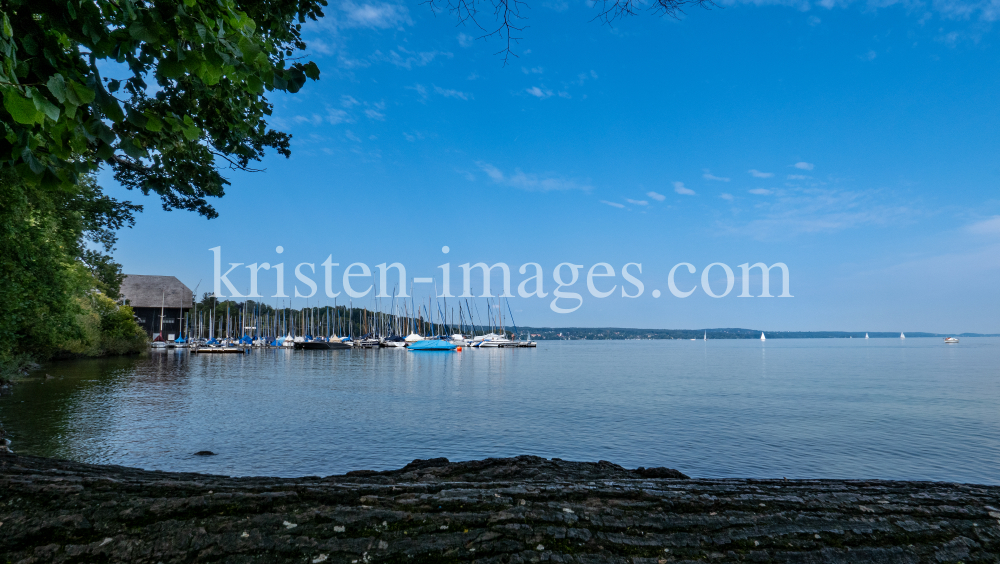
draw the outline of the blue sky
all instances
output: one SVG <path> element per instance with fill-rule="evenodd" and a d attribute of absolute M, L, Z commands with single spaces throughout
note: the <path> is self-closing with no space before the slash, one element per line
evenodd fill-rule
<path fill-rule="evenodd" d="M 693 7 L 679 19 L 642 15 L 606 25 L 592 20 L 598 9 L 583 2 L 548 0 L 531 4 L 522 37 L 506 67 L 498 54 L 501 43 L 420 4 L 331 2 L 325 21 L 307 26 L 305 36 L 323 77 L 295 95 L 275 97 L 274 126 L 294 134 L 292 158 L 268 157 L 263 174 L 229 174 L 233 185 L 216 205 L 222 217 L 209 221 L 188 212 L 162 212 L 156 200 L 118 189 L 108 173 L 101 180 L 111 193 L 147 205 L 136 227 L 122 233 L 117 255 L 129 273 L 176 275 L 200 293 L 213 285 L 212 247 L 223 246 L 223 262 L 285 262 L 287 293 L 292 294 L 294 264 L 323 262 L 404 263 L 410 276 L 439 276 L 438 264 L 451 262 L 453 289 L 461 285 L 460 263 L 510 264 L 516 289 L 520 264 L 537 261 L 546 270 L 546 293 L 553 291 L 552 269 L 561 262 L 585 265 L 575 287 L 584 304 L 570 315 L 551 311 L 552 296 L 510 299 L 519 325 L 688 328 L 741 326 L 772 330 L 965 331 L 1000 332 L 997 280 L 1000 275 L 1000 57 L 997 2 L 726 2 L 711 11 Z M 740 298 L 740 263 L 787 263 L 793 298 Z M 721 262 L 735 270 L 735 289 L 717 300 L 699 290 L 686 299 L 669 293 L 666 275 L 681 261 L 697 266 L 694 276 L 679 269 L 678 286 L 695 287 L 706 265 Z M 586 270 L 599 261 L 615 267 L 614 295 L 599 300 L 587 293 Z M 621 266 L 641 262 L 644 294 L 623 299 Z M 727 286 L 721 267 L 708 277 L 717 294 Z M 261 292 L 274 295 L 273 273 L 261 273 Z"/>

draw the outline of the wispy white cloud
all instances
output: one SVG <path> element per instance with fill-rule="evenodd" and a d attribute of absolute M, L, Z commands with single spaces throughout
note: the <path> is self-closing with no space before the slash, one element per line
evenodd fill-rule
<path fill-rule="evenodd" d="M 644 206 L 648 205 L 648 201 L 644 200 L 638 200 L 628 199 L 627 197 L 626 201 L 631 204 L 635 205 Z"/>
<path fill-rule="evenodd" d="M 826 9 L 845 8 L 856 5 L 861 9 L 872 11 L 899 5 L 922 19 L 931 13 L 944 20 L 965 21 L 988 23 L 1000 20 L 1000 6 L 996 0 L 937 0 L 925 3 L 908 0 L 721 0 L 722 5 L 746 4 L 787 6 L 802 11 L 807 11 L 814 7 L 821 7 Z M 807 19 L 809 25 L 819 24 L 819 19 L 814 16 Z"/>
<path fill-rule="evenodd" d="M 813 170 L 815 166 L 813 163 L 803 162 L 798 162 L 793 165 L 796 169 L 807 170 Z"/>
<path fill-rule="evenodd" d="M 566 0 L 559 0 L 555 1 L 546 1 L 542 3 L 542 6 L 550 9 L 557 12 L 563 12 L 569 9 L 569 2 Z"/>
<path fill-rule="evenodd" d="M 333 42 L 319 38 L 311 38 L 308 42 L 307 47 L 311 52 L 323 55 L 328 55 L 332 54 L 336 51 L 336 47 Z"/>
<path fill-rule="evenodd" d="M 805 175 L 791 174 L 790 174 L 786 176 L 788 180 L 804 180 L 808 178 L 809 177 Z"/>
<path fill-rule="evenodd" d="M 704 169 L 703 179 L 711 180 L 716 181 L 729 182 L 731 179 L 727 177 L 722 177 L 716 176 L 711 173 L 709 169 Z"/>
<path fill-rule="evenodd" d="M 664 201 L 666 198 L 666 196 L 662 194 L 658 193 L 654 191 L 651 191 L 646 193 L 647 196 L 652 199 L 658 201 Z"/>
<path fill-rule="evenodd" d="M 620 209 L 625 207 L 626 206 L 620 203 L 605 200 L 601 200 L 600 202 L 609 206 L 615 207 L 616 208 L 620 208 Z"/>
<path fill-rule="evenodd" d="M 757 195 L 769 195 L 773 193 L 773 191 L 768 189 L 760 188 L 755 188 L 757 189 L 753 189 L 749 190 L 749 193 Z"/>
<path fill-rule="evenodd" d="M 772 193 L 774 197 L 757 199 L 751 210 L 746 210 L 740 217 L 751 218 L 742 223 L 722 223 L 725 232 L 748 234 L 760 239 L 783 238 L 799 234 L 826 233 L 867 226 L 885 226 L 910 222 L 921 214 L 908 199 L 905 204 L 884 191 L 878 190 L 854 191 L 828 187 L 791 188 Z"/>
<path fill-rule="evenodd" d="M 763 172 L 755 169 L 751 169 L 748 171 L 754 178 L 770 178 L 774 176 L 774 174 L 769 172 Z"/>
<path fill-rule="evenodd" d="M 571 81 L 570 85 L 571 84 L 578 86 L 582 86 L 589 80 L 594 80 L 598 79 L 598 74 L 593 70 L 589 70 L 591 71 L 578 74 L 576 81 Z"/>
<path fill-rule="evenodd" d="M 526 67 L 522 67 L 522 72 L 525 74 L 544 74 L 544 68 L 540 66 L 538 67 L 530 68 L 530 69 Z"/>
<path fill-rule="evenodd" d="M 291 121 L 297 124 L 308 124 L 317 126 L 325 122 L 334 125 L 345 123 L 354 123 L 354 119 L 347 111 L 337 108 L 327 108 L 325 115 L 316 113 L 305 115 L 298 115 L 291 118 Z"/>
<path fill-rule="evenodd" d="M 406 89 L 413 90 L 417 92 L 423 100 L 426 100 L 428 96 L 428 92 L 425 86 L 418 83 L 413 86 L 408 86 L 404 88 Z"/>
<path fill-rule="evenodd" d="M 474 38 L 471 36 L 463 32 L 458 34 L 457 38 L 458 42 L 461 47 L 466 48 L 472 45 Z"/>
<path fill-rule="evenodd" d="M 683 182 L 673 182 L 674 190 L 677 194 L 686 195 L 696 195 L 695 191 L 692 190 L 684 186 Z"/>
<path fill-rule="evenodd" d="M 361 143 L 362 141 L 359 137 L 350 130 L 346 130 L 344 134 L 346 138 L 357 143 Z"/>
<path fill-rule="evenodd" d="M 350 0 L 340 2 L 341 15 L 337 19 L 337 27 L 348 28 L 356 27 L 365 28 L 375 28 L 384 29 L 412 24 L 408 9 L 405 5 L 385 2 L 367 2 L 358 4 Z"/>
<path fill-rule="evenodd" d="M 493 182 L 502 185 L 529 191 L 556 191 L 575 190 L 590 191 L 592 187 L 589 182 L 566 178 L 550 173 L 541 174 L 525 173 L 516 168 L 513 174 L 506 174 L 494 165 L 483 162 L 476 162 L 477 167 L 485 173 Z"/>
<path fill-rule="evenodd" d="M 364 111 L 365 115 L 371 119 L 379 121 L 385 121 L 385 114 L 374 109 L 369 108 Z"/>
<path fill-rule="evenodd" d="M 383 53 L 379 50 L 375 51 L 370 58 L 372 61 L 383 62 L 387 62 L 401 68 L 409 70 L 415 67 L 419 67 L 426 66 L 438 57 L 452 58 L 453 54 L 449 52 L 435 51 L 418 52 L 409 50 L 401 46 L 394 50 L 390 50 L 387 54 Z"/>
<path fill-rule="evenodd" d="M 335 125 L 342 123 L 353 123 L 354 121 L 348 113 L 347 111 L 335 108 L 330 108 L 327 113 L 326 119 L 330 124 Z"/>
<path fill-rule="evenodd" d="M 473 98 L 473 95 L 471 93 L 467 93 L 452 89 L 445 89 L 435 85 L 434 88 L 436 93 L 444 97 L 449 98 L 454 98 L 459 99 L 464 101 Z"/>
<path fill-rule="evenodd" d="M 733 201 L 734 199 L 733 195 L 726 193 L 724 193 L 719 196 L 722 199 L 729 201 Z"/>
<path fill-rule="evenodd" d="M 972 233 L 984 235 L 1000 235 L 1000 215 L 974 223 L 968 226 L 967 230 Z"/>
<path fill-rule="evenodd" d="M 308 116 L 302 115 L 295 116 L 293 119 L 295 123 L 309 123 L 313 125 L 319 125 L 324 121 L 323 117 L 318 114 L 312 114 Z"/>
<path fill-rule="evenodd" d="M 347 95 L 341 95 L 341 103 L 342 107 L 346 108 L 350 108 L 360 104 L 360 102 L 351 96 Z"/>
<path fill-rule="evenodd" d="M 544 99 L 549 97 L 553 95 L 552 91 L 547 89 L 543 89 L 537 86 L 535 86 L 527 89 L 526 90 L 527 93 L 540 99 Z"/>

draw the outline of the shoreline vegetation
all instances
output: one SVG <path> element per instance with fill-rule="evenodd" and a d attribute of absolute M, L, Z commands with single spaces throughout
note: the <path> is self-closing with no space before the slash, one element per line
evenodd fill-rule
<path fill-rule="evenodd" d="M 132 223 L 137 206 L 105 196 L 92 176 L 83 178 L 76 193 L 33 189 L 9 169 L 0 169 L 0 268 L 4 273 L 4 282 L 0 289 L 0 303 L 4 304 L 0 318 L 0 383 L 5 385 L 35 368 L 38 362 L 62 358 L 96 357 L 138 353 L 147 349 L 149 339 L 135 321 L 131 308 L 116 302 L 123 277 L 121 266 L 110 257 L 120 228 Z"/>
<path fill-rule="evenodd" d="M 1000 555 L 1000 486 L 875 480 L 694 479 L 666 467 L 629 470 L 609 462 L 575 462 L 529 456 L 461 462 L 444 459 L 416 460 L 396 471 L 354 471 L 341 476 L 289 478 L 242 477 L 151 471 L 0 453 L 0 491 L 8 492 L 0 506 L 0 560 L 26 564 L 94 561 L 142 563 L 217 562 L 235 563 L 482 562 L 664 563 L 681 562 L 996 562 Z"/>

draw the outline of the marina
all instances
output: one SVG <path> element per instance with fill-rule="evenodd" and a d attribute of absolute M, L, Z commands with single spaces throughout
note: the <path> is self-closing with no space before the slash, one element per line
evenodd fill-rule
<path fill-rule="evenodd" d="M 192 291 L 173 276 L 127 275 L 123 284 L 123 302 L 132 306 L 137 320 L 150 336 L 150 349 L 190 348 L 193 352 L 220 353 L 237 353 L 256 348 L 290 348 L 294 350 L 344 350 L 354 348 L 405 348 L 415 350 L 461 350 L 465 348 L 534 348 L 538 344 L 529 338 L 520 339 L 509 301 L 502 298 L 487 298 L 481 311 L 477 301 L 461 298 L 449 308 L 447 299 L 430 298 L 418 304 L 413 296 L 398 296 L 395 288 L 389 300 L 383 300 L 378 292 L 373 293 L 368 307 L 355 308 L 351 300 L 347 306 L 332 304 L 295 309 L 282 303 L 269 304 L 248 300 L 243 302 L 221 301 L 206 293 L 200 303 L 194 301 L 198 287 Z M 167 324 L 176 329 L 176 333 L 166 331 Z M 505 324 L 505 308 L 510 327 Z M 159 312 L 152 307 L 158 300 Z M 434 344 L 413 345 L 427 341 Z"/>

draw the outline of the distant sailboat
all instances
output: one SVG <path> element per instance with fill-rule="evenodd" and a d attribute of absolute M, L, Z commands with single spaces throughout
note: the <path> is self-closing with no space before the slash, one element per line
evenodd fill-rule
<path fill-rule="evenodd" d="M 900 338 L 901 339 L 906 339 L 905 334 L 901 333 Z"/>
<path fill-rule="evenodd" d="M 765 341 L 766 339 L 766 338 L 763 332 L 762 333 L 760 339 L 761 341 Z"/>
<path fill-rule="evenodd" d="M 869 339 L 868 333 L 866 333 L 865 338 L 865 339 Z"/>
<path fill-rule="evenodd" d="M 707 341 L 707 330 L 704 335 L 703 340 Z"/>

